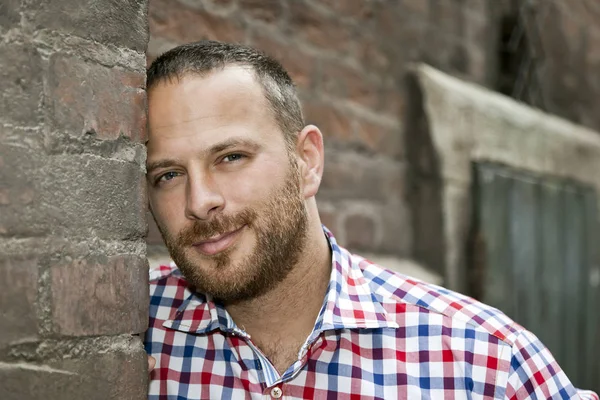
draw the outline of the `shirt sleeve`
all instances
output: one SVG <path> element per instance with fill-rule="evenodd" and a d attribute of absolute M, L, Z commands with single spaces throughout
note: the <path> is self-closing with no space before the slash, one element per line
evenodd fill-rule
<path fill-rule="evenodd" d="M 517 400 L 534 399 L 569 399 L 598 400 L 598 396 L 594 392 L 575 389 L 550 352 L 539 340 L 534 334 L 528 331 L 523 331 L 517 338 L 513 346 L 510 370 L 507 387 L 505 394 L 505 399 Z"/>

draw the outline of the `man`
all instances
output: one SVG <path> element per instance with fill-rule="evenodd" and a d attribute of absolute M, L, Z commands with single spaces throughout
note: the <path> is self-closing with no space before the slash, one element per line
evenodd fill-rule
<path fill-rule="evenodd" d="M 157 363 L 151 374 L 150 399 L 183 399 L 302 398 L 306 399 L 537 398 L 597 398 L 590 392 L 577 392 L 539 339 L 496 310 L 461 295 L 388 271 L 344 250 L 321 224 L 315 199 L 321 180 L 324 160 L 323 137 L 317 126 L 305 125 L 292 80 L 277 62 L 251 48 L 208 41 L 177 47 L 158 58 L 148 70 L 149 130 L 147 169 L 150 207 L 175 263 L 151 272 L 150 326 L 146 336 L 146 349 Z"/>

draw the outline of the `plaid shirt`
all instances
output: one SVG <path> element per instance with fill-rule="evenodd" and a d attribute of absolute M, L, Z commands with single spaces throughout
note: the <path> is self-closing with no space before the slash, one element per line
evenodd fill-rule
<path fill-rule="evenodd" d="M 145 339 L 146 351 L 158 360 L 152 374 L 148 399 L 262 399 L 266 398 L 333 399 L 548 399 L 599 399 L 594 393 L 576 390 L 545 347 L 534 335 L 515 323 L 499 311 L 462 295 L 384 269 L 339 247 L 330 232 L 326 231 L 332 252 L 332 273 L 323 306 L 311 334 L 299 351 L 297 361 L 281 375 L 241 328 L 236 325 L 223 306 L 201 294 L 192 291 L 175 265 L 162 267 L 151 272 L 150 326 Z"/>

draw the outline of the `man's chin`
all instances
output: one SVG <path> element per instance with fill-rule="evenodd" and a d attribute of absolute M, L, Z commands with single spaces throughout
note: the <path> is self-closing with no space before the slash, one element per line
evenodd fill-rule
<path fill-rule="evenodd" d="M 230 270 L 230 271 L 225 270 L 215 274 L 200 274 L 192 276 L 190 280 L 183 270 L 182 272 L 187 280 L 195 289 L 199 293 L 210 296 L 215 300 L 229 304 L 254 298 L 265 292 L 265 288 L 260 288 L 253 284 L 252 280 L 237 271 Z"/>

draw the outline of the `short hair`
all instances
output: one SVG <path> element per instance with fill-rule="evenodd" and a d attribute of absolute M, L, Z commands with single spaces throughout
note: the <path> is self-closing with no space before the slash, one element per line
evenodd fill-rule
<path fill-rule="evenodd" d="M 188 75 L 195 75 L 204 76 L 216 70 L 221 70 L 227 66 L 234 65 L 248 66 L 252 68 L 258 81 L 261 85 L 276 122 L 283 133 L 288 150 L 292 151 L 295 147 L 298 133 L 304 128 L 304 120 L 300 103 L 294 83 L 282 65 L 275 59 L 256 49 L 244 45 L 205 40 L 178 46 L 164 53 L 154 60 L 147 71 L 147 90 L 151 90 L 158 83 L 175 79 L 181 79 Z"/>

